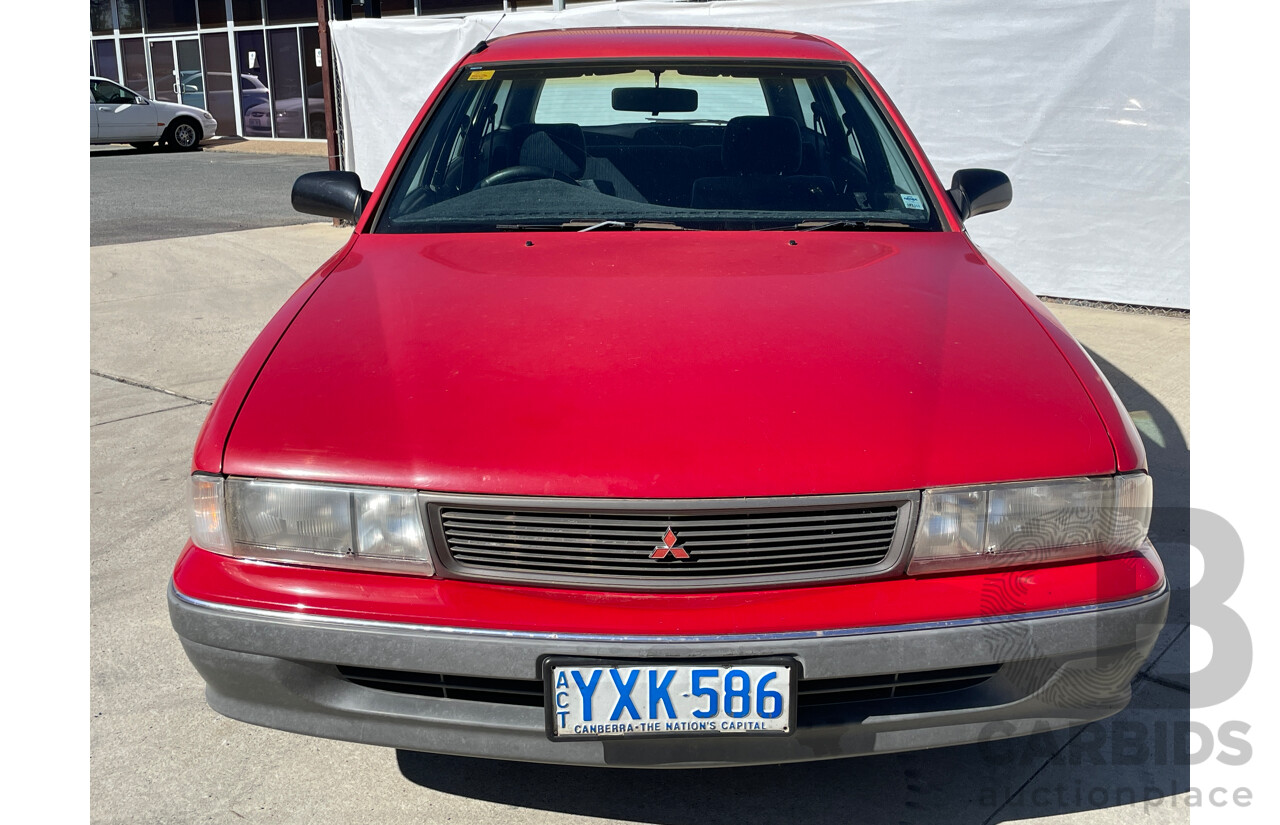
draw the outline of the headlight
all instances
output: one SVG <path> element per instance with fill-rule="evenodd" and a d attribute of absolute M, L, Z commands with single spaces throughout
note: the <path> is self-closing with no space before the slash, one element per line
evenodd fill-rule
<path fill-rule="evenodd" d="M 1142 473 L 1121 476 L 924 490 L 909 572 L 913 574 L 1040 563 L 1116 554 L 1138 549 L 1146 539 L 1151 514 L 1152 490 L 1150 476 Z"/>
<path fill-rule="evenodd" d="M 416 491 L 220 477 L 197 474 L 190 479 L 193 543 L 209 551 L 240 557 L 294 562 L 314 565 L 432 575 L 433 571 Z"/>

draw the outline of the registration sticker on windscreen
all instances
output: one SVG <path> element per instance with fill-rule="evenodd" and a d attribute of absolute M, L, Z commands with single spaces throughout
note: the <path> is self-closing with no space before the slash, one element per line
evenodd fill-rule
<path fill-rule="evenodd" d="M 709 735 L 788 735 L 795 729 L 796 662 L 789 659 L 755 659 L 739 663 L 629 662 L 551 659 L 545 665 L 548 735 L 552 740 L 663 737 Z"/>

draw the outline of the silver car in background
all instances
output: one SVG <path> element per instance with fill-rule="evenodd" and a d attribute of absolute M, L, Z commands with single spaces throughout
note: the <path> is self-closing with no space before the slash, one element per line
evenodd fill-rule
<path fill-rule="evenodd" d="M 126 143 L 140 149 L 151 147 L 158 141 L 173 150 L 195 150 L 204 138 L 215 135 L 217 120 L 207 110 L 181 104 L 152 100 L 108 79 L 90 76 L 90 145 Z"/>

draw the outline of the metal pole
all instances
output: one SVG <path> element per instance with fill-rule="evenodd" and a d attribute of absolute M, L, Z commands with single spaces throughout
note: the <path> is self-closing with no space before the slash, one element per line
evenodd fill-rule
<path fill-rule="evenodd" d="M 325 113 L 325 126 L 329 167 L 330 171 L 337 171 L 339 167 L 333 102 L 334 98 L 331 64 L 331 51 L 329 39 L 327 5 L 326 0 L 316 0 L 318 20 L 318 30 L 322 61 L 322 84 Z"/>

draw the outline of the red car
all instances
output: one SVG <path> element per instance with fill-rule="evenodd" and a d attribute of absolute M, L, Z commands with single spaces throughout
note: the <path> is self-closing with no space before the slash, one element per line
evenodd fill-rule
<path fill-rule="evenodd" d="M 1119 711 L 1165 617 L 1169 590 L 1148 534 L 1152 495 L 1143 447 L 1127 413 L 1083 349 L 1023 285 L 970 242 L 963 221 L 1011 202 L 1009 178 L 994 170 L 962 169 L 945 188 L 880 85 L 841 47 L 818 37 L 771 31 L 661 28 L 532 32 L 479 44 L 432 93 L 371 194 L 351 172 L 306 174 L 293 188 L 299 210 L 355 220 L 352 238 L 283 305 L 230 376 L 198 437 L 191 471 L 193 533 L 172 574 L 170 617 L 218 712 L 248 722 L 307 734 L 422 751 L 582 765 L 669 767 L 773 763 L 957 744 L 1083 723 Z"/>

